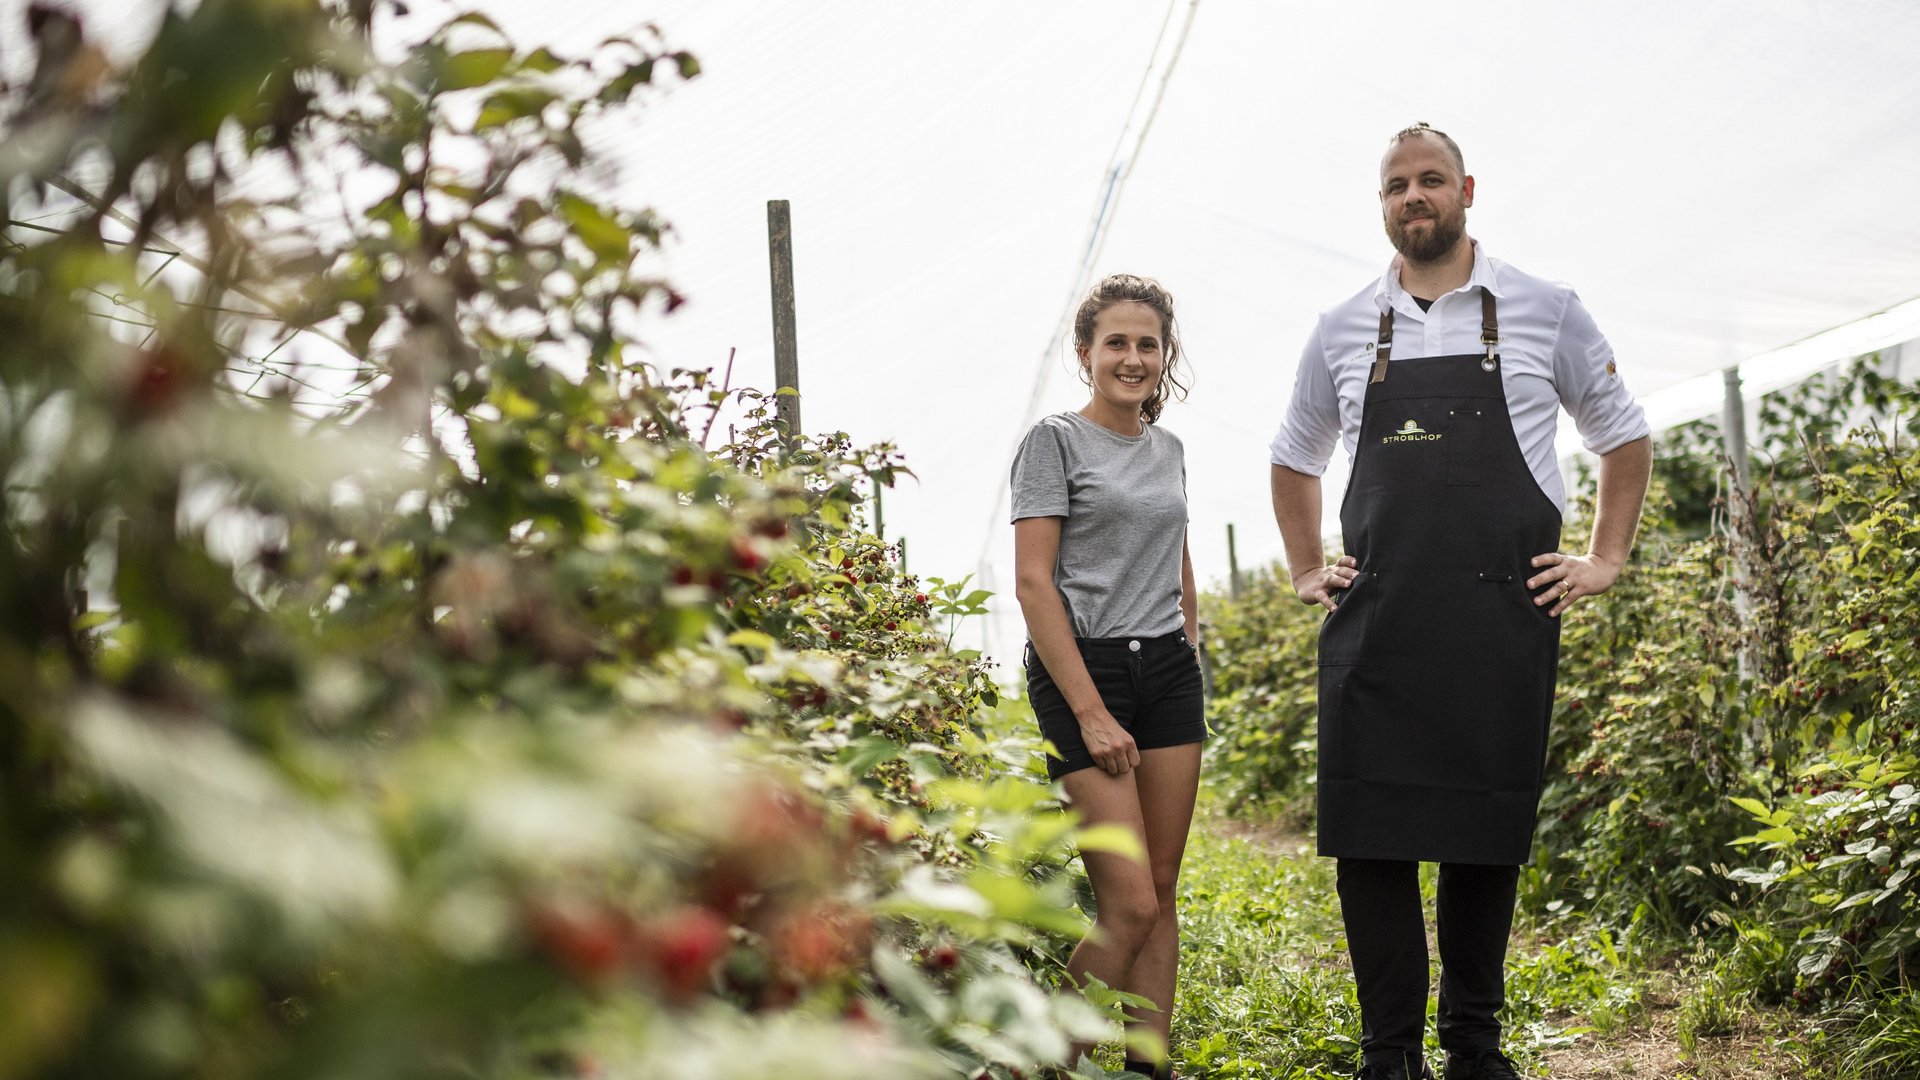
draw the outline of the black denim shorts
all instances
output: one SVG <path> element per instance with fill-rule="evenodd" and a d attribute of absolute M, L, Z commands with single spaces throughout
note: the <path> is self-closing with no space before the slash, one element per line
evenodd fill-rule
<path fill-rule="evenodd" d="M 1208 733 L 1204 713 L 1203 683 L 1197 651 L 1182 631 L 1154 637 L 1124 638 L 1075 638 L 1077 647 L 1105 707 L 1142 751 L 1203 741 Z M 1047 762 L 1051 779 L 1096 765 L 1081 736 L 1078 721 L 1029 641 L 1024 652 L 1028 695 L 1044 735 L 1062 755 Z"/>

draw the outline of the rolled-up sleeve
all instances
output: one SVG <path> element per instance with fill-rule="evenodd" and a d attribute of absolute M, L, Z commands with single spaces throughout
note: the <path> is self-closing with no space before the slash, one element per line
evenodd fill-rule
<path fill-rule="evenodd" d="M 1270 461 L 1305 475 L 1319 476 L 1324 473 L 1340 435 L 1340 416 L 1339 401 L 1324 345 L 1324 320 L 1317 324 L 1302 353 L 1296 373 L 1294 389 L 1281 426 L 1270 444 Z"/>
<path fill-rule="evenodd" d="M 1553 357 L 1554 379 L 1561 403 L 1572 417 L 1586 450 L 1601 456 L 1651 433 L 1643 408 L 1633 397 L 1619 373 L 1611 347 L 1576 293 L 1567 299 Z"/>

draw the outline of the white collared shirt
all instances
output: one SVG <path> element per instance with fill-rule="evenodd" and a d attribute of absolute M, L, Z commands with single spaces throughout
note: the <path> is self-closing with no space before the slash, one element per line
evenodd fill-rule
<path fill-rule="evenodd" d="M 1355 452 L 1381 312 L 1394 311 L 1393 359 L 1480 353 L 1481 306 L 1477 290 L 1486 285 L 1496 298 L 1502 380 L 1518 444 L 1541 490 L 1564 512 L 1567 497 L 1554 451 L 1559 407 L 1567 408 L 1587 450 L 1601 455 L 1651 433 L 1643 411 L 1618 376 L 1611 348 L 1571 286 L 1530 275 L 1485 254 L 1476 241 L 1472 273 L 1466 285 L 1438 298 L 1425 313 L 1400 285 L 1398 256 L 1375 284 L 1322 314 L 1301 356 L 1292 397 L 1283 422 L 1269 447 L 1272 463 L 1315 477 L 1324 473 L 1337 440 L 1351 457 Z"/>

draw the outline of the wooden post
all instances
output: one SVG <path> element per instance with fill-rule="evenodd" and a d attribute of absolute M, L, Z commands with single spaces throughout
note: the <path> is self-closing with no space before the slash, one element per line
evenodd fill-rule
<path fill-rule="evenodd" d="M 1241 579 L 1237 559 L 1237 554 L 1235 540 L 1235 526 L 1231 522 L 1227 526 L 1227 543 L 1230 575 L 1229 580 L 1230 599 L 1238 600 L 1241 595 Z"/>
<path fill-rule="evenodd" d="M 775 362 L 775 389 L 779 394 L 776 404 L 778 418 L 785 425 L 787 445 L 790 451 L 801 435 L 794 282 L 790 216 L 790 203 L 786 200 L 770 200 L 767 205 L 772 299 L 772 315 Z"/>
<path fill-rule="evenodd" d="M 874 484 L 873 500 L 874 504 L 875 536 L 883 542 L 885 541 L 884 522 L 883 487 L 877 480 Z"/>

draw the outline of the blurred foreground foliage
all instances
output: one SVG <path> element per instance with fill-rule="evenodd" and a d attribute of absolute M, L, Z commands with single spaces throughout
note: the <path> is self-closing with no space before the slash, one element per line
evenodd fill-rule
<path fill-rule="evenodd" d="M 1576 607 L 1563 631 L 1560 678 L 1535 860 L 1523 880 L 1523 900 L 1544 917 L 1583 918 L 1634 936 L 1641 952 L 1685 951 L 1709 974 L 1701 1001 L 1690 1001 L 1682 1025 L 1757 1002 L 1802 1010 L 1810 1055 L 1843 1077 L 1920 1075 L 1920 814 L 1915 731 L 1920 715 L 1920 388 L 1886 378 L 1871 357 L 1763 399 L 1754 444 L 1752 497 L 1730 494 L 1717 428 L 1701 422 L 1664 434 L 1634 562 L 1614 591 Z M 1215 673 L 1216 774 L 1233 797 L 1311 823 L 1316 705 L 1311 680 L 1320 610 L 1300 605 L 1286 581 L 1263 577 L 1237 602 L 1215 600 L 1208 614 Z M 1584 547 L 1592 507 L 1571 514 L 1563 544 Z"/>
<path fill-rule="evenodd" d="M 1004 1077 L 1062 1057 L 1070 1040 L 1116 1034 L 1113 1008 L 1055 992 L 1061 948 L 1085 929 L 1066 864 L 1075 845 L 1126 849 L 1128 837 L 1075 828 L 977 657 L 951 650 L 940 620 L 978 601 L 910 576 L 859 515 L 866 492 L 903 471 L 893 451 L 784 432 L 766 399 L 632 359 L 632 323 L 682 299 L 642 271 L 666 224 L 604 198 L 586 136 L 699 65 L 651 29 L 575 58 L 517 45 L 480 14 L 412 35 L 396 4 L 307 0 L 205 0 L 168 13 L 144 55 L 116 71 L 69 15 L 33 8 L 37 71 L 4 91 L 0 197 L 0 473 L 6 481 L 0 591 L 0 1078 L 349 1076 Z M 376 23 L 412 45 L 386 56 Z M 712 450 L 719 415 L 743 413 Z"/>

